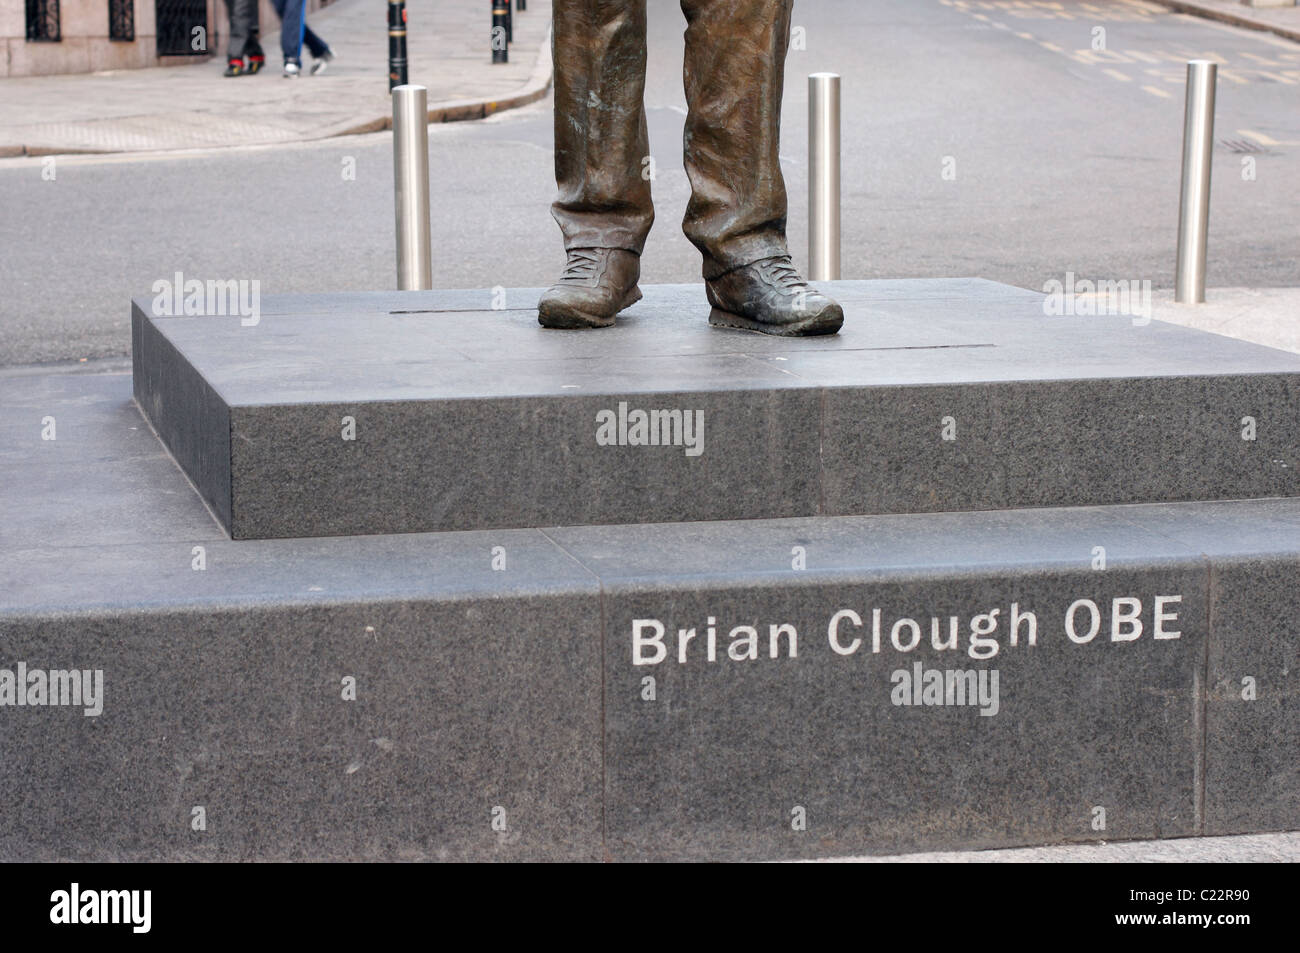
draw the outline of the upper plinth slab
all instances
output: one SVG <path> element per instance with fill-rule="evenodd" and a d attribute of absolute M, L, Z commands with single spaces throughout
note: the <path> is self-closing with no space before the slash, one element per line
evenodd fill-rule
<path fill-rule="evenodd" d="M 735 519 L 1300 496 L 1300 356 L 1129 316 L 1047 316 L 1041 294 L 977 279 L 833 282 L 822 285 L 845 306 L 846 327 L 831 338 L 787 339 L 709 327 L 702 286 L 644 286 L 645 298 L 605 331 L 543 330 L 536 322 L 537 289 L 285 295 L 263 298 L 256 322 L 236 316 L 157 316 L 148 297 L 133 303 L 135 395 L 143 411 L 235 539 L 567 525 Z"/>

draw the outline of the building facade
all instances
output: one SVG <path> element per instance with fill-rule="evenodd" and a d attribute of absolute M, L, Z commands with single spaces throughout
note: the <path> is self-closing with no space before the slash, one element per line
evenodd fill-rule
<path fill-rule="evenodd" d="M 223 0 L 0 0 L 0 77 L 77 73 L 180 64 L 224 52 L 222 41 L 227 29 L 227 10 Z M 274 59 L 278 23 L 270 0 L 260 0 L 262 33 L 270 42 L 264 44 Z M 308 12 L 321 8 L 327 0 L 307 0 Z"/>

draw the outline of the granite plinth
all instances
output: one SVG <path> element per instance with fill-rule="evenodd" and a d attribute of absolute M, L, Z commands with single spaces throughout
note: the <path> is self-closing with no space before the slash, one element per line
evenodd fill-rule
<path fill-rule="evenodd" d="M 234 539 L 1083 505 L 1300 496 L 1300 357 L 1213 335 L 1123 316 L 1048 317 L 1039 294 L 975 279 L 938 281 L 845 281 L 828 288 L 846 306 L 846 326 L 838 336 L 796 340 L 711 328 L 699 286 L 651 286 L 615 328 L 593 332 L 546 331 L 535 323 L 536 289 L 424 292 L 268 297 L 251 327 L 237 316 L 158 317 L 147 298 L 134 304 L 135 393 L 142 410 Z M 659 445 L 641 445 L 636 413 L 657 413 Z"/>
<path fill-rule="evenodd" d="M 6 441 L 0 470 L 0 668 L 102 670 L 103 713 L 89 717 L 71 706 L 0 706 L 0 855 L 7 859 L 765 859 L 1300 828 L 1294 757 L 1300 499 L 656 524 L 230 541 L 160 445 L 150 445 L 126 375 L 0 375 Z M 930 670 L 974 673 L 964 704 L 928 704 L 923 685 Z M 654 664 L 634 664 L 633 622 L 661 621 L 669 654 Z M 895 673 L 922 670 L 922 704 L 895 704 Z M 1098 632 L 1087 639 L 1092 610 L 1076 606 L 1076 641 L 1063 622 L 1079 599 L 1098 606 Z M 995 650 L 970 636 L 996 608 Z M 881 652 L 872 650 L 872 608 L 882 610 Z M 931 617 L 944 644 L 957 616 L 957 647 L 935 648 Z M 58 441 L 41 441 L 42 417 L 59 420 Z M 706 658 L 710 616 L 716 633 L 715 662 Z M 679 663 L 679 629 L 696 629 Z M 1240 697 L 1245 676 L 1258 684 L 1254 701 Z M 206 830 L 194 831 L 193 808 L 204 807 Z M 755 627 L 757 659 L 749 655 L 746 626 Z M 998 671 L 997 712 L 987 692 Z"/>
<path fill-rule="evenodd" d="M 1206 503 L 1180 508 L 1190 522 L 1174 518 L 1172 513 L 1152 514 L 1151 527 L 1198 549 L 1209 560 L 1213 637 L 1210 642 L 1205 680 L 1206 770 L 1205 780 L 1206 833 L 1291 829 L 1300 823 L 1300 630 L 1300 600 L 1295 593 L 1300 576 L 1294 553 L 1300 543 L 1300 511 L 1292 500 L 1258 504 L 1245 511 L 1227 503 Z"/>
<path fill-rule="evenodd" d="M 614 527 L 553 530 L 552 537 L 602 578 L 605 620 L 606 821 L 609 853 L 621 859 L 806 857 L 951 848 L 1190 835 L 1202 827 L 1200 680 L 1207 637 L 1206 568 L 1193 548 L 1152 532 L 1126 507 L 1090 509 L 821 519 L 642 528 L 634 537 Z M 1095 546 L 1106 549 L 1106 569 L 1093 569 Z M 637 641 L 661 633 L 666 652 Z M 1141 625 L 1114 624 L 1116 610 Z M 794 547 L 806 569 L 792 569 Z"/>
<path fill-rule="evenodd" d="M 6 705 L 0 671 L 0 825 L 0 858 L 27 860 L 147 860 L 408 859 L 595 860 L 601 855 L 599 589 L 592 577 L 539 532 L 505 531 L 470 539 L 461 534 L 233 543 L 217 524 L 131 402 L 129 375 L 0 376 L 0 403 L 8 409 L 0 477 L 0 670 L 102 672 L 101 713 L 87 716 L 82 705 Z M 56 440 L 41 440 L 43 417 L 56 418 Z"/>

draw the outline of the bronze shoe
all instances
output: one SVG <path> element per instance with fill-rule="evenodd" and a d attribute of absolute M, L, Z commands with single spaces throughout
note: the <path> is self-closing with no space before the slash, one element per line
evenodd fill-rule
<path fill-rule="evenodd" d="M 614 316 L 640 299 L 642 295 L 637 284 L 639 277 L 639 256 L 633 252 L 617 248 L 576 248 L 568 250 L 568 260 L 560 280 L 543 294 L 539 302 L 538 322 L 546 328 L 569 329 L 608 327 L 614 324 Z"/>
<path fill-rule="evenodd" d="M 709 319 L 711 325 L 749 330 L 773 335 L 794 336 L 834 334 L 843 324 L 843 310 L 839 304 L 812 288 L 800 277 L 789 255 L 760 260 L 728 272 L 705 283 L 707 296 L 713 306 Z"/>

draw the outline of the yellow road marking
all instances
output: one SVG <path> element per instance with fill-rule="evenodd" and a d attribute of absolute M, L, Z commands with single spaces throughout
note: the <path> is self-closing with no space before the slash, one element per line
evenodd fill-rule
<path fill-rule="evenodd" d="M 1282 141 L 1276 140 L 1267 135 L 1250 130 L 1242 129 L 1237 130 L 1238 134 L 1254 140 L 1264 146 L 1300 146 L 1300 141 Z"/>
<path fill-rule="evenodd" d="M 1237 130 L 1238 134 L 1254 140 L 1265 146 L 1271 146 L 1280 145 L 1277 141 L 1264 134 L 1245 129 Z"/>
<path fill-rule="evenodd" d="M 1128 82 L 1130 79 L 1127 75 L 1120 71 L 1115 69 L 1106 68 L 1101 71 L 1111 77 L 1120 81 Z"/>
<path fill-rule="evenodd" d="M 1156 96 L 1164 98 L 1171 98 L 1171 94 L 1165 90 L 1159 87 L 1147 85 L 1142 87 L 1142 89 Z"/>

